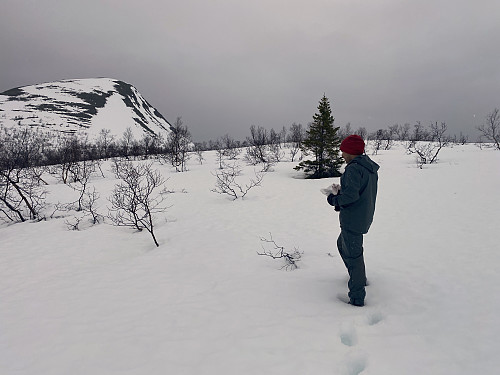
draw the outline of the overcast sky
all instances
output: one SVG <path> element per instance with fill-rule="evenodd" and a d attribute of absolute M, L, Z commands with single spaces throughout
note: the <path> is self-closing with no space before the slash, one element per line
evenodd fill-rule
<path fill-rule="evenodd" d="M 243 140 L 249 133 L 249 126 L 256 125 L 278 130 L 295 122 L 305 125 L 311 121 L 323 93 L 329 98 L 337 127 L 350 122 L 353 129 L 363 126 L 372 131 L 395 124 L 446 122 L 452 135 L 467 131 L 475 141 L 477 134 L 473 128 L 483 122 L 485 116 L 500 104 L 500 0 L 488 0 L 185 0 L 0 0 L 0 92 L 16 87 L 63 79 L 105 77 L 119 79 L 132 84 L 172 123 L 180 115 L 196 141 L 214 139 L 227 133 L 234 138 Z"/>

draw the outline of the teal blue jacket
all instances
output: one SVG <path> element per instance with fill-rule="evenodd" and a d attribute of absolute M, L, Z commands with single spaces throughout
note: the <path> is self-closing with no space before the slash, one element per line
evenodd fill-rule
<path fill-rule="evenodd" d="M 364 234 L 367 233 L 372 223 L 375 210 L 377 191 L 379 165 L 374 162 L 366 155 L 359 155 L 348 163 L 340 180 L 341 184 L 341 189 L 338 195 L 330 194 L 327 199 L 329 204 L 340 208 L 340 224 L 341 228 L 352 232 Z"/>

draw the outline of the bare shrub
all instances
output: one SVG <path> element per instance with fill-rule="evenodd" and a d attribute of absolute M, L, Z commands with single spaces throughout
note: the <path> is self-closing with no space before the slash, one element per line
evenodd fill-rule
<path fill-rule="evenodd" d="M 220 139 L 220 141 L 221 147 L 223 151 L 223 156 L 230 160 L 236 160 L 240 154 L 241 154 L 242 150 L 238 141 L 235 141 L 232 137 L 227 134 Z"/>
<path fill-rule="evenodd" d="M 114 137 L 109 129 L 102 129 L 99 134 L 96 143 L 96 147 L 98 158 L 103 159 L 107 159 L 112 156 L 116 153 L 116 146 L 115 142 Z"/>
<path fill-rule="evenodd" d="M 410 131 L 411 127 L 409 123 L 405 123 L 404 125 L 396 124 L 392 126 L 388 127 L 393 135 L 394 139 L 398 141 L 406 141 L 410 139 Z"/>
<path fill-rule="evenodd" d="M 189 159 L 189 151 L 191 151 L 191 135 L 187 127 L 183 125 L 181 117 L 177 117 L 175 123 L 171 126 L 171 130 L 164 144 L 165 152 L 165 157 L 169 160 L 171 164 L 178 172 L 182 172 L 186 171 L 186 164 Z"/>
<path fill-rule="evenodd" d="M 364 127 L 360 127 L 353 133 L 360 136 L 361 138 L 366 139 L 368 135 L 367 129 Z"/>
<path fill-rule="evenodd" d="M 83 159 L 83 145 L 79 138 L 75 136 L 61 138 L 59 141 L 59 145 L 57 149 L 57 154 L 58 164 L 56 168 L 56 174 L 58 170 L 61 181 L 65 184 L 78 181 L 79 167 L 78 163 Z"/>
<path fill-rule="evenodd" d="M 223 169 L 226 160 L 236 160 L 242 151 L 241 147 L 239 142 L 234 140 L 233 138 L 226 134 L 226 135 L 214 141 L 211 141 L 210 144 L 211 149 L 216 151 L 216 159 L 219 165 L 219 169 Z"/>
<path fill-rule="evenodd" d="M 269 137 L 266 129 L 252 125 L 250 128 L 251 136 L 247 138 L 248 148 L 245 157 L 246 162 L 252 165 L 256 165 L 260 163 L 268 163 L 271 158 L 268 151 Z"/>
<path fill-rule="evenodd" d="M 420 121 L 416 121 L 418 122 L 414 125 L 414 129 L 410 136 L 409 140 L 413 142 L 426 141 L 432 141 L 432 138 L 430 134 L 428 129 L 423 125 L 422 125 Z"/>
<path fill-rule="evenodd" d="M 0 132 L 0 218 L 7 221 L 25 221 L 29 219 L 39 219 L 42 210 L 45 206 L 46 191 L 43 187 L 44 182 L 42 176 L 45 171 L 43 155 L 43 150 L 46 138 L 42 133 L 28 129 L 10 129 L 2 128 Z"/>
<path fill-rule="evenodd" d="M 80 227 L 79 226 L 84 217 L 82 216 L 74 216 L 73 218 L 65 220 L 65 224 L 69 230 L 79 231 L 80 229 Z"/>
<path fill-rule="evenodd" d="M 202 165 L 204 160 L 205 160 L 203 155 L 204 151 L 207 148 L 201 143 L 195 143 L 194 151 L 200 165 Z"/>
<path fill-rule="evenodd" d="M 285 153 L 282 150 L 282 145 L 284 144 L 283 137 L 286 137 L 286 129 L 284 129 L 279 133 L 272 129 L 270 131 L 268 148 L 270 156 L 270 160 L 276 163 L 280 162 L 284 156 Z"/>
<path fill-rule="evenodd" d="M 495 149 L 500 150 L 500 111 L 496 107 L 493 111 L 486 116 L 486 123 L 477 127 L 477 128 L 481 133 L 481 140 L 485 140 L 494 144 Z"/>
<path fill-rule="evenodd" d="M 416 155 L 417 166 L 421 168 L 426 164 L 432 164 L 437 162 L 439 153 L 441 149 L 450 143 L 444 134 L 447 130 L 447 126 L 443 121 L 439 126 L 437 122 L 430 125 L 430 130 L 422 128 L 419 129 L 420 134 L 426 134 L 430 141 L 417 141 L 415 140 L 407 141 L 406 146 L 407 153 Z"/>
<path fill-rule="evenodd" d="M 290 152 L 291 161 L 294 162 L 297 155 L 299 155 L 303 140 L 305 139 L 305 131 L 303 128 L 302 124 L 293 123 L 290 128 L 290 131 L 287 137 L 287 142 L 289 146 Z"/>
<path fill-rule="evenodd" d="M 273 158 L 271 153 L 269 153 L 267 145 L 265 146 L 258 146 L 248 147 L 245 154 L 244 159 L 247 164 L 252 165 L 257 165 L 261 163 L 264 164 L 274 164 L 275 162 Z"/>
<path fill-rule="evenodd" d="M 104 216 L 100 214 L 97 210 L 96 203 L 100 197 L 99 193 L 96 190 L 94 186 L 91 192 L 86 190 L 85 191 L 80 203 L 81 207 L 79 213 L 72 218 L 65 221 L 65 223 L 70 230 L 80 230 L 80 225 L 86 218 L 86 222 L 91 225 L 95 225 L 104 221 Z M 64 205 L 58 204 L 54 213 L 61 210 L 61 208 L 67 211 L 73 208 L 73 204 L 68 204 Z"/>
<path fill-rule="evenodd" d="M 235 163 L 231 165 L 225 165 L 225 168 L 212 174 L 216 177 L 216 183 L 215 188 L 210 191 L 223 195 L 228 195 L 234 200 L 241 198 L 243 199 L 251 189 L 257 186 L 261 186 L 264 174 L 261 172 L 254 172 L 256 178 L 251 178 L 249 182 L 244 185 L 237 180 L 237 177 L 241 175 L 242 169 Z"/>
<path fill-rule="evenodd" d="M 96 170 L 98 165 L 97 161 L 90 160 L 86 160 L 78 163 L 75 163 L 72 169 L 72 178 L 73 182 L 69 184 L 71 188 L 79 193 L 79 199 L 74 203 L 76 206 L 76 211 L 82 211 L 84 204 L 84 198 L 87 193 L 87 189 L 92 175 Z"/>
<path fill-rule="evenodd" d="M 92 191 L 86 191 L 82 202 L 82 206 L 83 210 L 86 214 L 86 216 L 89 216 L 92 224 L 97 224 L 103 221 L 104 219 L 103 215 L 99 214 L 96 208 L 96 203 L 100 197 L 100 195 L 95 189 L 95 187 L 93 187 Z"/>
<path fill-rule="evenodd" d="M 464 145 L 468 143 L 469 141 L 469 139 L 467 135 L 464 135 L 461 131 L 460 133 L 457 137 L 456 133 L 450 141 L 457 145 Z"/>
<path fill-rule="evenodd" d="M 119 142 L 120 148 L 120 154 L 124 157 L 128 159 L 131 154 L 132 148 L 135 141 L 133 133 L 131 127 L 127 127 L 122 136 L 122 137 Z"/>
<path fill-rule="evenodd" d="M 354 134 L 353 133 L 350 121 L 349 123 L 348 121 L 345 126 L 340 126 L 337 132 L 337 136 L 341 139 L 343 139 L 352 134 Z"/>
<path fill-rule="evenodd" d="M 141 231 L 145 229 L 150 233 L 156 246 L 159 246 L 154 230 L 154 215 L 165 211 L 168 208 L 162 205 L 164 197 L 161 190 L 164 186 L 165 181 L 158 170 L 154 170 L 151 163 L 142 163 L 135 166 L 129 161 L 115 161 L 113 165 L 114 175 L 122 181 L 115 185 L 113 192 L 109 199 L 112 206 L 109 210 L 108 216 L 114 225 L 131 227 Z"/>
<path fill-rule="evenodd" d="M 285 263 L 280 269 L 293 270 L 298 268 L 297 263 L 300 261 L 303 254 L 295 247 L 292 252 L 286 251 L 284 247 L 277 244 L 273 238 L 271 233 L 269 233 L 270 237 L 269 239 L 263 237 L 259 240 L 264 243 L 260 245 L 264 251 L 262 252 L 257 252 L 258 255 L 267 256 L 273 259 L 283 259 Z"/>

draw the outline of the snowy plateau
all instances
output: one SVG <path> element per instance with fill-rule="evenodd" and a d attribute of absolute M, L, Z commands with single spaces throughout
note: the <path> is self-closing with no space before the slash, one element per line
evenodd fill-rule
<path fill-rule="evenodd" d="M 297 163 L 280 162 L 241 200 L 212 192 L 218 167 L 215 153 L 206 151 L 202 165 L 192 156 L 187 172 L 177 173 L 166 164 L 153 164 L 168 180 L 168 210 L 156 217 L 156 234 L 161 246 L 156 248 L 148 233 L 104 223 L 70 231 L 65 223 L 75 212 L 44 221 L 0 225 L 0 375 L 107 375 L 114 374 L 237 375 L 418 374 L 446 375 L 499 374 L 500 318 L 500 219 L 500 152 L 470 144 L 443 148 L 439 162 L 420 169 L 400 144 L 370 157 L 380 165 L 378 198 L 374 222 L 364 242 L 368 280 L 366 307 L 358 308 L 339 302 L 337 295 L 347 292 L 347 273 L 335 247 L 339 231 L 338 214 L 329 206 L 320 190 L 339 179 L 308 180 L 292 169 Z M 270 244 L 261 240 L 271 235 L 279 246 L 302 253 L 298 269 L 286 271 L 280 259 L 257 255 Z M 104 176 L 98 173 L 91 180 L 100 195 L 99 208 L 104 214 L 116 180 L 107 161 L 103 165 Z M 47 177 L 48 203 L 75 201 L 75 190 Z M 254 175 L 254 168 L 240 161 L 242 184 Z"/>
<path fill-rule="evenodd" d="M 109 130 L 110 135 L 118 139 L 122 137 L 125 129 L 130 128 L 135 139 L 141 139 L 144 134 L 167 135 L 170 131 L 170 124 L 157 110 L 148 103 L 135 87 L 122 81 L 106 78 L 97 78 L 93 79 L 72 79 L 16 88 L 0 93 L 0 125 L 5 127 L 22 126 L 40 129 L 44 131 L 86 135 L 93 141 L 103 129 Z"/>

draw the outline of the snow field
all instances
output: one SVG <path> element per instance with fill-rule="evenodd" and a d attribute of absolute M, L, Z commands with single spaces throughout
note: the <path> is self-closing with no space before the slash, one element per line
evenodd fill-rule
<path fill-rule="evenodd" d="M 257 374 L 495 374 L 500 362 L 496 353 L 500 335 L 498 320 L 500 277 L 496 269 L 500 261 L 498 224 L 500 176 L 500 153 L 471 145 L 442 149 L 440 163 L 420 170 L 399 146 L 371 157 L 380 165 L 379 192 L 374 223 L 365 240 L 365 258 L 369 282 L 365 307 L 357 308 L 340 303 L 335 295 L 347 292 L 347 273 L 336 249 L 338 217 L 319 190 L 338 179 L 305 180 L 293 169 L 294 163 L 280 163 L 241 201 L 213 193 L 217 165 L 214 153 L 206 153 L 203 166 L 191 159 L 188 173 L 175 173 L 166 166 L 156 165 L 168 179 L 166 186 L 172 191 L 165 204 L 172 206 L 157 221 L 157 235 L 161 246 L 156 248 L 148 233 L 102 224 L 79 231 L 68 231 L 64 217 L 38 223 L 19 224 L 0 227 L 0 374 Z M 256 255 L 271 231 L 274 240 L 286 249 L 304 252 L 297 271 L 280 270 L 282 261 Z M 115 181 L 109 170 L 105 179 L 96 176 L 93 182 L 101 196 L 102 214 Z M 49 201 L 69 201 L 74 194 L 67 186 L 51 181 Z M 253 177 L 253 167 L 245 166 L 240 181 Z"/>

